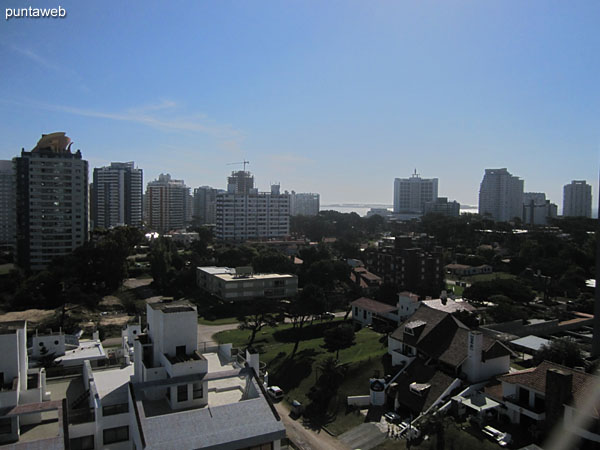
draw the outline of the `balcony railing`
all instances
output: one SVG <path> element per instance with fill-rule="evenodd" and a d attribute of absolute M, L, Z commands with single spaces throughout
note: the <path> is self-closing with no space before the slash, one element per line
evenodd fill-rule
<path fill-rule="evenodd" d="M 508 396 L 504 396 L 504 400 L 529 411 L 536 414 L 541 414 L 545 413 L 545 405 L 539 405 L 541 404 L 530 406 L 529 400 L 524 400 L 515 395 L 510 395 Z"/>

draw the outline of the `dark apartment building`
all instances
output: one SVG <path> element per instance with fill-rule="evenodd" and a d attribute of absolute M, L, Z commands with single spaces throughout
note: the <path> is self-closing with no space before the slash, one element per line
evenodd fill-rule
<path fill-rule="evenodd" d="M 377 249 L 369 252 L 365 260 L 368 269 L 381 277 L 386 284 L 395 284 L 399 290 L 404 290 L 416 293 L 422 296 L 429 296 L 438 297 L 444 286 L 444 272 L 443 253 L 441 247 L 432 247 L 428 249 L 416 245 L 411 236 L 398 236 L 393 239 L 389 239 L 381 243 Z"/>
<path fill-rule="evenodd" d="M 19 266 L 33 270 L 43 270 L 55 257 L 67 255 L 80 246 L 88 239 L 88 162 L 82 159 L 81 151 L 71 152 L 71 140 L 62 131 L 42 136 L 35 148 L 29 152 L 22 150 L 20 157 L 15 158 L 16 177 L 17 259 Z"/>

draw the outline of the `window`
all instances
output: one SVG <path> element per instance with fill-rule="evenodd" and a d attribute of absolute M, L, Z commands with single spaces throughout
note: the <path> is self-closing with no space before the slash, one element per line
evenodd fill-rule
<path fill-rule="evenodd" d="M 188 400 L 188 392 L 187 385 L 178 385 L 177 388 L 177 401 L 179 402 L 183 402 Z"/>
<path fill-rule="evenodd" d="M 8 419 L 4 418 L 6 419 L 0 419 L 0 435 L 5 434 L 11 434 L 12 432 L 12 421 L 9 417 Z"/>
<path fill-rule="evenodd" d="M 197 383 L 193 385 L 193 399 L 198 399 L 203 397 L 203 387 L 202 383 Z"/>
<path fill-rule="evenodd" d="M 273 448 L 273 444 L 271 441 L 270 443 L 262 444 L 246 448 L 246 449 L 243 450 L 272 450 Z"/>
<path fill-rule="evenodd" d="M 125 441 L 129 440 L 129 431 L 128 426 L 124 426 L 118 427 L 103 430 L 103 444 L 106 445 L 113 443 Z"/>
<path fill-rule="evenodd" d="M 90 450 L 94 449 L 94 437 L 95 436 L 91 435 L 70 439 L 70 446 L 71 450 Z"/>
<path fill-rule="evenodd" d="M 111 405 L 103 407 L 102 414 L 103 416 L 107 416 L 119 414 L 128 412 L 128 403 L 123 403 L 121 404 Z"/>

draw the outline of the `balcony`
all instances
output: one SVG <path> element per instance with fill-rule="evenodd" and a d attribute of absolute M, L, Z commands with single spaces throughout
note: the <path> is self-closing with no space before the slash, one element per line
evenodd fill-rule
<path fill-rule="evenodd" d="M 503 399 L 506 405 L 510 409 L 514 409 L 518 410 L 523 414 L 529 417 L 539 421 L 545 419 L 545 404 L 534 404 L 532 407 L 529 403 L 529 400 L 525 400 L 521 399 L 516 395 L 510 395 L 508 396 L 504 396 Z"/>

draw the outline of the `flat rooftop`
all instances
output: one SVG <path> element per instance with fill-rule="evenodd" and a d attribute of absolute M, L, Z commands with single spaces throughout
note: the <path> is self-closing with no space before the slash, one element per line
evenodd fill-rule
<path fill-rule="evenodd" d="M 170 313 L 192 311 L 196 311 L 192 304 L 185 300 L 181 301 L 161 300 L 161 301 L 150 303 L 148 303 L 152 309 L 156 310 L 160 310 L 166 313 Z"/>
<path fill-rule="evenodd" d="M 51 401 L 59 401 L 66 398 L 69 406 L 82 394 L 85 392 L 85 389 L 82 375 L 71 377 L 64 377 L 51 379 L 47 379 L 46 390 L 51 392 Z"/>
<path fill-rule="evenodd" d="M 127 386 L 134 372 L 134 364 L 129 365 L 121 368 L 101 369 L 103 370 L 94 369 L 93 373 L 94 379 L 98 393 L 101 399 L 110 396 L 121 397 L 125 402 L 127 399 Z"/>
<path fill-rule="evenodd" d="M 280 274 L 275 273 L 271 274 L 254 274 L 246 276 L 237 275 L 233 274 L 216 274 L 215 276 L 220 279 L 224 281 L 233 282 L 241 282 L 253 280 L 263 280 L 285 278 L 295 278 L 295 275 L 285 274 Z"/>
<path fill-rule="evenodd" d="M 236 272 L 235 268 L 223 267 L 211 266 L 207 266 L 205 267 L 197 267 L 197 269 L 201 270 L 206 273 L 213 275 L 229 273 L 231 274 L 235 274 Z"/>
<path fill-rule="evenodd" d="M 31 442 L 55 438 L 60 436 L 60 423 L 58 417 L 58 410 L 42 412 L 42 420 L 40 424 L 26 425 L 21 425 L 20 430 L 19 443 Z"/>
<path fill-rule="evenodd" d="M 106 354 L 102 345 L 99 341 L 86 340 L 84 341 L 79 341 L 79 346 L 72 350 L 67 350 L 64 355 L 56 358 L 56 360 L 62 360 L 64 365 L 69 365 L 69 362 L 73 363 L 77 361 L 88 359 L 90 360 L 106 358 Z"/>

